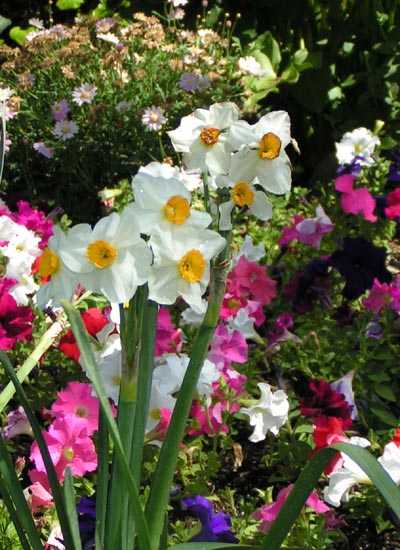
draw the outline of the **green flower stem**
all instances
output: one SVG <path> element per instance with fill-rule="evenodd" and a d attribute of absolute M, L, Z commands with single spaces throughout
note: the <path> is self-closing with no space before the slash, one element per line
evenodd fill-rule
<path fill-rule="evenodd" d="M 105 393 L 104 387 L 98 371 L 96 361 L 93 353 L 91 349 L 87 333 L 79 314 L 76 312 L 71 304 L 63 301 L 62 304 L 70 321 L 79 348 L 85 365 L 100 402 L 101 409 L 114 445 L 114 460 L 120 463 L 123 476 L 121 491 L 128 492 L 131 500 L 135 518 L 135 531 L 137 535 L 140 550 L 156 550 L 156 546 L 151 546 L 148 525 L 144 515 L 139 496 L 138 486 L 133 478 L 126 455 L 124 451 L 119 431 L 113 417 L 109 403 Z M 108 510 L 110 515 L 106 519 L 107 524 L 114 521 L 113 510 Z M 105 546 L 106 548 L 122 550 L 117 546 Z M 108 449 L 99 449 L 99 452 L 108 452 Z"/>
<path fill-rule="evenodd" d="M 205 316 L 192 350 L 190 361 L 180 389 L 179 394 L 165 439 L 163 443 L 153 480 L 145 512 L 150 528 L 150 539 L 152 547 L 158 547 L 163 528 L 170 490 L 173 480 L 180 445 L 182 441 L 198 379 L 212 339 L 219 317 L 221 307 L 225 292 L 226 280 L 229 269 L 229 263 L 225 259 L 229 252 L 225 250 L 220 256 L 225 261 L 213 267 L 211 274 L 209 302 Z"/>
<path fill-rule="evenodd" d="M 19 381 L 23 383 L 33 369 L 46 351 L 50 348 L 54 341 L 66 328 L 66 320 L 60 317 L 43 335 L 36 347 L 23 364 L 16 374 Z M 11 380 L 0 394 L 0 413 L 4 409 L 15 393 L 15 386 Z"/>

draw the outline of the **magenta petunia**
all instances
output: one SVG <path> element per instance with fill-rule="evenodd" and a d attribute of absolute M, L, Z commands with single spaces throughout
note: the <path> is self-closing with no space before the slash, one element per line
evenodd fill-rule
<path fill-rule="evenodd" d="M 156 334 L 155 357 L 159 357 L 164 353 L 171 353 L 180 352 L 182 348 L 181 330 L 177 329 L 173 326 L 169 310 L 162 306 L 158 312 Z"/>
<path fill-rule="evenodd" d="M 391 192 L 387 196 L 387 205 L 385 209 L 385 214 L 389 219 L 393 220 L 400 216 L 400 187 Z"/>
<path fill-rule="evenodd" d="M 367 188 L 364 187 L 356 189 L 353 188 L 355 178 L 348 174 L 340 176 L 335 180 L 335 189 L 343 193 L 341 200 L 341 205 L 344 212 L 356 215 L 362 214 L 366 220 L 374 223 L 377 221 L 377 217 L 373 213 L 376 206 L 376 201 Z"/>
<path fill-rule="evenodd" d="M 19 306 L 14 298 L 8 293 L 18 282 L 13 279 L 7 278 L 0 280 L 0 349 L 7 351 L 13 349 L 15 345 L 18 341 L 31 341 L 33 328 L 32 323 L 34 319 L 34 311 L 28 306 Z"/>
<path fill-rule="evenodd" d="M 57 392 L 58 398 L 52 405 L 51 411 L 55 418 L 61 418 L 67 415 L 71 415 L 81 419 L 83 424 L 86 428 L 88 437 L 98 430 L 99 412 L 99 402 L 98 398 L 92 395 L 93 389 L 90 384 L 73 381 L 69 383 L 64 391 Z"/>
<path fill-rule="evenodd" d="M 227 292 L 229 292 L 250 298 L 265 306 L 269 305 L 276 296 L 276 281 L 272 280 L 267 274 L 267 267 L 259 265 L 257 262 L 249 262 L 243 254 L 229 276 L 227 283 Z"/>

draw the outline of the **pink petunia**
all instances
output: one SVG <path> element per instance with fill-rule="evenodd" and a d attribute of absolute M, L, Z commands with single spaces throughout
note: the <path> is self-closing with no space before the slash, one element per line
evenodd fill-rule
<path fill-rule="evenodd" d="M 73 381 L 69 383 L 64 391 L 57 392 L 58 398 L 52 405 L 51 412 L 55 418 L 61 418 L 67 415 L 72 415 L 82 420 L 82 424 L 86 427 L 88 436 L 92 435 L 98 429 L 99 413 L 99 399 L 91 394 L 93 390 L 90 384 Z"/>
<path fill-rule="evenodd" d="M 82 419 L 75 415 L 68 415 L 56 419 L 43 434 L 45 440 L 60 483 L 64 480 L 65 468 L 70 465 L 72 475 L 82 476 L 87 472 L 91 472 L 97 469 L 97 457 L 93 441 L 88 437 L 86 424 Z M 45 474 L 45 466 L 40 452 L 37 443 L 33 442 L 31 449 L 30 459 L 35 462 L 36 470 Z"/>
<path fill-rule="evenodd" d="M 343 193 L 341 200 L 342 209 L 347 213 L 353 214 L 355 215 L 362 214 L 366 220 L 374 223 L 377 221 L 377 217 L 373 213 L 377 202 L 365 187 L 356 189 L 353 188 L 355 178 L 348 174 L 337 177 L 335 183 L 335 189 Z"/>
<path fill-rule="evenodd" d="M 389 307 L 392 300 L 391 294 L 391 290 L 390 286 L 386 283 L 380 283 L 378 279 L 375 278 L 371 289 L 368 297 L 362 299 L 362 303 L 367 310 L 379 313 L 383 309 Z"/>
<path fill-rule="evenodd" d="M 267 274 L 267 267 L 259 265 L 257 262 L 250 262 L 243 254 L 239 259 L 237 264 L 229 275 L 227 283 L 227 292 L 229 292 L 250 298 L 265 306 L 269 305 L 276 296 L 276 281 L 273 281 Z"/>
<path fill-rule="evenodd" d="M 385 209 L 385 214 L 389 219 L 393 220 L 400 216 L 400 187 L 391 192 L 387 196 L 387 205 Z"/>
<path fill-rule="evenodd" d="M 252 516 L 255 520 L 259 520 L 263 522 L 258 527 L 259 531 L 265 533 L 268 531 L 278 515 L 294 485 L 292 484 L 284 488 L 278 493 L 276 501 L 271 503 L 256 511 Z M 319 497 L 317 493 L 313 491 L 308 498 L 306 502 L 306 505 L 317 513 L 324 513 L 330 510 L 330 507 L 325 504 Z"/>
<path fill-rule="evenodd" d="M 34 319 L 34 314 L 32 309 L 28 306 L 18 306 L 16 300 L 8 293 L 18 282 L 13 279 L 7 278 L 0 280 L 0 349 L 7 351 L 13 349 L 18 341 L 31 341 L 33 328 L 32 323 Z"/>
<path fill-rule="evenodd" d="M 208 359 L 220 368 L 226 365 L 230 365 L 232 362 L 243 363 L 247 360 L 248 344 L 239 331 L 235 330 L 232 332 L 225 326 L 219 325 L 215 331 L 213 339 L 211 343 Z"/>
<path fill-rule="evenodd" d="M 161 307 L 158 312 L 156 333 L 155 356 L 159 357 L 164 353 L 171 353 L 180 352 L 182 348 L 181 329 L 176 329 L 173 325 L 169 311 L 165 307 Z"/>

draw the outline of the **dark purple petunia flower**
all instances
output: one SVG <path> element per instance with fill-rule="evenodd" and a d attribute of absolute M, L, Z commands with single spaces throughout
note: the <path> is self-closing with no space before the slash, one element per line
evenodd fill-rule
<path fill-rule="evenodd" d="M 93 550 L 95 541 L 94 536 L 95 531 L 96 509 L 95 497 L 88 497 L 84 495 L 81 498 L 77 507 L 78 520 L 79 528 L 83 550 Z"/>
<path fill-rule="evenodd" d="M 393 160 L 389 168 L 388 174 L 387 177 L 388 181 L 395 182 L 400 182 L 400 150 L 396 150 L 398 151 L 392 151 L 391 154 L 393 158 Z"/>
<path fill-rule="evenodd" d="M 204 497 L 200 495 L 182 498 L 182 503 L 183 507 L 195 515 L 200 520 L 201 526 L 201 531 L 189 540 L 192 542 L 220 542 L 237 543 L 238 539 L 234 535 L 231 530 L 231 519 L 229 515 L 222 512 L 215 513 L 211 503 Z"/>
<path fill-rule="evenodd" d="M 391 281 L 392 277 L 391 273 L 387 269 L 385 264 L 386 258 L 386 251 L 384 247 L 377 247 L 362 237 L 351 238 L 346 236 L 343 240 L 342 249 L 334 252 L 330 258 L 329 262 L 344 278 L 346 282 L 343 292 L 344 299 L 352 300 L 357 299 L 367 290 L 371 288 L 375 278 L 382 283 Z"/>
<path fill-rule="evenodd" d="M 362 156 L 355 156 L 350 163 L 351 164 L 341 165 L 337 168 L 336 172 L 338 176 L 348 174 L 352 175 L 356 177 L 360 174 L 362 166 L 359 163 L 360 160 L 364 160 Z"/>

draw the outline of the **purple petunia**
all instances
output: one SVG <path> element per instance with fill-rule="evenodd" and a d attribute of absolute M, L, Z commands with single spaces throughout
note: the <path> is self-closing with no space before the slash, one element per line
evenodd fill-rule
<path fill-rule="evenodd" d="M 231 519 L 229 515 L 222 512 L 215 513 L 211 503 L 204 497 L 200 495 L 183 498 L 182 503 L 184 508 L 194 514 L 200 521 L 201 525 L 201 529 L 199 533 L 190 539 L 191 542 L 220 542 L 237 543 L 238 539 L 234 535 L 231 530 Z"/>

